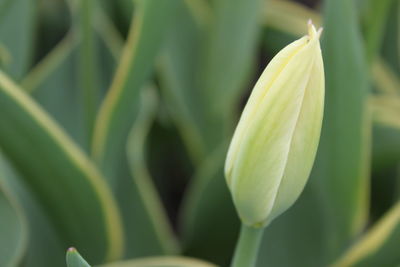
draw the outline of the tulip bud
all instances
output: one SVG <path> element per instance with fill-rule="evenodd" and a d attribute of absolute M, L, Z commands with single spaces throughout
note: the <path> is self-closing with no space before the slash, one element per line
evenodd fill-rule
<path fill-rule="evenodd" d="M 286 210 L 296 201 L 303 189 L 308 179 L 314 160 L 319 140 L 323 115 L 324 93 L 324 75 L 323 64 L 319 41 L 321 29 L 317 32 L 314 26 L 309 22 L 308 36 L 303 37 L 287 46 L 274 57 L 264 71 L 255 86 L 241 116 L 229 148 L 225 165 L 225 174 L 228 186 L 231 192 L 235 206 L 243 223 L 250 226 L 259 227 L 265 226 Z"/>

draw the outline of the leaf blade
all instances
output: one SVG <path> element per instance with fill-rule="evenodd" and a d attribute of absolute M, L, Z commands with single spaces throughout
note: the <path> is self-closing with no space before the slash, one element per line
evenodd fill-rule
<path fill-rule="evenodd" d="M 365 56 L 359 33 L 359 27 L 356 17 L 354 3 L 347 1 L 337 1 L 327 0 L 324 12 L 324 24 L 325 30 L 322 39 L 322 50 L 324 59 L 326 82 L 326 94 L 325 111 L 320 144 L 313 172 L 311 177 L 320 186 L 322 201 L 326 204 L 325 208 L 327 219 L 327 258 L 332 260 L 364 226 L 366 222 L 368 211 L 369 174 L 368 169 L 370 146 L 370 120 L 367 108 L 367 96 L 369 92 L 368 75 Z M 348 78 L 348 73 L 352 73 L 351 79 Z"/>
<path fill-rule="evenodd" d="M 2 219 L 2 226 L 0 229 L 0 266 L 16 266 L 20 264 L 27 247 L 27 223 L 25 218 L 19 205 L 9 192 L 2 181 L 0 181 L 0 216 Z"/>
<path fill-rule="evenodd" d="M 67 266 L 70 267 L 90 267 L 90 266 L 86 261 L 79 253 L 75 248 L 69 248 L 67 252 L 66 257 Z"/>
<path fill-rule="evenodd" d="M 122 246 L 122 235 L 119 214 L 115 203 L 101 175 L 85 155 L 80 150 L 36 103 L 26 95 L 4 74 L 0 72 L 0 94 L 2 123 L 0 127 L 0 141 L 5 153 L 18 168 L 43 205 L 50 216 L 60 235 L 64 238 L 64 242 L 76 242 L 86 254 L 96 262 L 102 261 L 103 254 L 108 258 L 117 258 L 121 254 Z M 76 216 L 82 220 L 80 226 L 84 231 L 73 226 Z M 26 149 L 36 152 L 28 154 L 20 154 Z M 42 161 L 37 155 L 43 157 L 47 162 Z M 57 177 L 52 179 L 44 177 Z M 95 220 L 98 224 L 93 224 Z"/>

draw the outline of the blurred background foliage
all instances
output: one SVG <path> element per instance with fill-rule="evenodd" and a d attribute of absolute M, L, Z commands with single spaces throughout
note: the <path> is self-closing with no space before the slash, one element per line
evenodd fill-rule
<path fill-rule="evenodd" d="M 65 250 L 74 245 L 90 264 L 114 263 L 106 266 L 228 266 L 238 234 L 239 222 L 223 178 L 223 166 L 230 137 L 252 87 L 269 60 L 288 43 L 305 34 L 307 19 L 325 28 L 321 39 L 326 75 L 326 103 L 321 142 L 311 178 L 298 202 L 266 229 L 257 266 L 400 266 L 400 224 L 400 2 L 393 0 L 126 0 L 0 0 L 0 266 L 65 266 Z"/>

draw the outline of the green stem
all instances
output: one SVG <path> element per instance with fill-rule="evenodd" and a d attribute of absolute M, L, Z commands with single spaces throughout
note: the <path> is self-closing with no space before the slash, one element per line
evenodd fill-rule
<path fill-rule="evenodd" d="M 264 228 L 256 228 L 248 226 L 242 224 L 240 235 L 235 251 L 234 256 L 231 267 L 251 267 L 255 266 L 259 248 L 263 234 Z"/>

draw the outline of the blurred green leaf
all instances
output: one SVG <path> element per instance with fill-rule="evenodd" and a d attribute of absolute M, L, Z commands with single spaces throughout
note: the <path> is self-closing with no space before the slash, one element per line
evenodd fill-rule
<path fill-rule="evenodd" d="M 307 29 L 306 25 L 308 20 L 311 19 L 313 23 L 316 27 L 322 26 L 321 15 L 314 10 L 300 3 L 294 1 L 282 0 L 263 0 L 263 6 L 264 4 L 262 20 L 265 26 L 279 31 L 285 33 L 289 33 L 294 36 L 301 36 L 305 35 Z M 272 38 L 268 38 L 268 41 L 273 41 Z"/>
<path fill-rule="evenodd" d="M 315 184 L 309 183 L 295 204 L 290 209 L 275 220 L 265 230 L 264 235 L 257 262 L 257 266 L 261 267 L 266 266 L 296 266 L 314 267 L 325 266 L 323 256 L 324 252 L 323 239 L 321 238 L 324 234 L 324 227 L 323 206 L 319 204 L 319 195 Z"/>
<path fill-rule="evenodd" d="M 172 108 L 178 107 L 179 111 L 171 113 L 175 118 L 195 162 L 200 164 L 202 158 L 224 142 L 232 129 L 236 105 L 238 104 L 241 91 L 247 82 L 250 68 L 255 51 L 259 26 L 258 22 L 261 1 L 257 0 L 248 1 L 240 0 L 231 1 L 225 0 L 213 3 L 213 13 L 209 15 L 211 22 L 203 23 L 186 10 L 176 32 L 171 35 L 165 57 L 166 71 L 164 79 L 167 83 L 167 99 Z M 210 163 L 208 159 L 203 168 L 212 171 L 200 171 L 192 180 L 183 205 L 182 225 L 184 230 L 185 250 L 186 254 L 202 257 L 225 265 L 229 262 L 238 231 L 238 221 L 223 176 L 222 168 L 226 150 L 226 143 L 224 148 L 220 148 L 220 156 L 212 156 L 217 162 Z M 205 241 L 204 236 L 212 226 L 217 234 L 209 236 Z M 200 58 L 189 56 L 193 51 L 200 50 L 194 54 Z M 201 27 L 208 31 L 202 32 Z M 179 30 L 185 31 L 182 35 Z M 179 37 L 174 39 L 174 34 Z M 189 40 L 189 46 L 185 47 Z"/>
<path fill-rule="evenodd" d="M 224 178 L 223 169 L 226 153 L 227 145 L 226 143 L 219 147 L 207 157 L 197 170 L 183 201 L 183 205 L 181 217 L 182 230 L 185 254 L 206 259 L 216 263 L 222 266 L 229 266 L 237 238 L 240 225 Z"/>
<path fill-rule="evenodd" d="M 374 141 L 373 146 L 373 163 L 372 167 L 375 172 L 379 172 L 395 166 L 398 164 L 400 157 L 400 130 L 393 127 L 393 125 L 389 125 L 380 123 L 375 123 L 373 130 Z"/>
<path fill-rule="evenodd" d="M 390 10 L 387 19 L 386 27 L 384 33 L 384 38 L 381 50 L 382 55 L 385 60 L 393 70 L 395 73 L 400 74 L 400 39 L 399 35 L 400 29 L 400 2 L 395 0 L 395 3 Z"/>
<path fill-rule="evenodd" d="M 167 109 L 178 128 L 187 148 L 192 160 L 197 163 L 201 161 L 205 154 L 205 143 L 202 128 L 207 128 L 199 111 L 204 109 L 199 100 L 201 92 L 194 82 L 198 72 L 198 65 L 200 57 L 200 50 L 203 33 L 201 25 L 195 19 L 195 18 L 186 2 L 181 1 L 178 5 L 174 23 L 168 33 L 165 47 L 158 65 L 158 70 L 161 80 L 161 87 L 164 99 L 167 105 Z"/>
<path fill-rule="evenodd" d="M 0 115 L 2 123 L 0 127 L 0 145 L 6 154 L 21 174 L 40 202 L 66 245 L 73 244 L 80 248 L 91 261 L 98 262 L 108 259 L 118 258 L 122 252 L 122 231 L 119 212 L 102 176 L 83 153 L 72 141 L 36 103 L 19 88 L 4 74 L 0 73 Z M 77 218 L 79 218 L 79 227 L 75 227 Z"/>
<path fill-rule="evenodd" d="M 201 162 L 202 158 L 227 137 L 232 129 L 236 106 L 242 93 L 242 89 L 248 81 L 251 64 L 254 58 L 259 27 L 259 11 L 261 4 L 260 0 L 245 1 L 241 0 L 229 1 L 217 1 L 212 13 L 207 3 L 203 1 L 186 1 L 180 4 L 175 25 L 169 33 L 168 41 L 160 65 L 162 85 L 169 109 L 183 137 L 193 161 L 197 164 Z"/>
<path fill-rule="evenodd" d="M 36 64 L 24 78 L 20 83 L 27 92 L 32 92 L 38 89 L 41 83 L 50 76 L 51 76 L 53 71 L 57 68 L 69 57 L 72 50 L 77 46 L 78 42 L 78 38 L 75 38 L 73 34 L 70 31 L 40 62 Z"/>
<path fill-rule="evenodd" d="M 94 26 L 99 34 L 102 38 L 107 48 L 108 48 L 115 59 L 119 59 L 120 53 L 122 49 L 123 45 L 123 40 L 121 35 L 118 31 L 113 23 L 103 9 L 98 5 L 96 6 L 95 19 L 94 17 L 95 22 Z"/>
<path fill-rule="evenodd" d="M 332 267 L 343 267 L 352 266 L 356 267 L 391 266 L 396 266 L 400 262 L 400 258 L 398 242 L 400 237 L 400 202 L 399 202 L 391 208 L 384 216 L 363 235 L 339 260 L 332 265 Z"/>
<path fill-rule="evenodd" d="M 60 241 L 59 238 L 45 213 L 31 193 L 26 187 L 22 180 L 9 163 L 0 152 L 0 183 L 6 185 L 12 195 L 17 199 L 20 204 L 26 219 L 29 232 L 29 243 L 23 261 L 25 266 L 33 267 L 54 266 L 62 266 L 64 263 L 64 256 L 65 248 Z"/>
<path fill-rule="evenodd" d="M 150 0 L 137 2 L 135 6 L 135 15 L 132 22 L 128 38 L 121 56 L 121 60 L 112 84 L 103 102 L 97 117 L 92 147 L 92 155 L 104 172 L 121 208 L 126 232 L 126 257 L 147 256 L 157 254 L 162 254 L 174 252 L 174 247 L 166 247 L 158 241 L 157 233 L 153 232 L 154 228 L 147 228 L 154 223 L 148 212 L 138 188 L 131 176 L 127 160 L 126 150 L 128 134 L 138 115 L 141 89 L 150 78 L 155 58 L 159 51 L 163 42 L 164 35 L 173 17 L 177 0 L 165 1 Z M 142 231 L 143 227 L 150 231 Z M 135 238 L 141 235 L 141 239 Z M 148 241 L 143 244 L 143 240 Z"/>
<path fill-rule="evenodd" d="M 373 149 L 373 157 L 372 166 L 374 171 L 377 172 L 396 166 L 400 158 L 400 122 L 399 118 L 400 110 L 400 97 L 391 94 L 389 95 L 384 95 L 371 97 L 370 102 L 370 106 L 374 124 L 373 132 L 374 136 Z"/>
<path fill-rule="evenodd" d="M 83 112 L 80 98 L 79 85 L 77 81 L 77 73 L 74 69 L 76 65 L 79 42 L 77 38 L 70 32 L 42 61 L 38 63 L 22 82 L 22 86 L 26 86 L 24 90 L 28 91 L 37 102 L 58 121 L 74 140 L 82 147 L 87 147 L 87 143 L 85 139 L 85 132 Z M 75 109 L 70 109 L 72 105 Z"/>
<path fill-rule="evenodd" d="M 203 108 L 205 124 L 207 126 L 202 128 L 208 152 L 230 136 L 233 126 L 233 122 L 236 118 L 236 108 L 239 103 L 239 99 L 243 93 L 243 89 L 248 81 L 252 63 L 255 55 L 256 45 L 259 29 L 259 23 L 261 6 L 261 0 L 222 0 L 214 2 L 214 13 L 210 22 L 207 26 L 208 31 L 205 37 L 202 50 L 196 83 L 201 89 L 201 104 Z"/>
<path fill-rule="evenodd" d="M 323 209 L 326 217 L 326 234 L 327 256 L 329 262 L 364 228 L 368 214 L 369 187 L 370 117 L 367 108 L 367 97 L 369 92 L 367 67 L 353 1 L 341 0 L 327 0 L 324 9 L 324 32 L 322 36 L 322 49 L 325 67 L 326 85 L 326 98 L 324 119 L 320 144 L 312 177 L 319 184 L 320 200 L 324 205 Z M 351 72 L 351 79 L 348 77 Z"/>
<path fill-rule="evenodd" d="M 1 220 L 0 227 L 0 266 L 11 267 L 19 265 L 23 257 L 27 247 L 27 230 L 25 218 L 19 205 L 16 201 L 10 194 L 0 179 L 0 216 Z"/>
<path fill-rule="evenodd" d="M 386 62 L 382 59 L 377 59 L 372 66 L 372 77 L 374 81 L 374 85 L 377 91 L 381 93 L 396 95 L 396 94 L 400 93 L 400 78 Z"/>
<path fill-rule="evenodd" d="M 154 59 L 161 46 L 164 34 L 172 17 L 176 0 L 168 1 L 163 1 L 150 0 L 137 3 L 136 13 L 132 22 L 130 32 L 123 52 L 121 61 L 110 89 L 104 101 L 101 106 L 96 122 L 92 150 L 94 157 L 103 168 L 108 178 L 112 180 L 115 175 L 115 171 L 118 167 L 124 152 L 128 133 L 137 115 L 138 110 L 139 92 L 141 88 L 150 77 Z M 110 181 L 112 185 L 115 183 Z"/>
<path fill-rule="evenodd" d="M 82 86 L 79 79 L 79 54 L 81 43 L 80 38 L 73 32 L 69 32 L 49 54 L 35 66 L 22 82 L 22 84 L 29 93 L 54 117 L 82 148 L 88 149 L 87 125 L 85 120 L 82 93 Z M 111 80 L 115 64 L 115 60 L 114 56 L 100 37 L 96 34 L 95 42 L 98 47 L 99 61 L 101 62 L 100 67 L 95 69 L 99 78 L 97 83 L 103 95 Z"/>
<path fill-rule="evenodd" d="M 132 18 L 132 12 L 137 2 L 142 1 L 140 0 L 116 0 L 118 1 L 113 1 L 114 3 L 115 8 L 118 16 L 121 17 L 118 19 L 125 24 L 128 25 Z"/>
<path fill-rule="evenodd" d="M 198 259 L 191 258 L 185 257 L 151 257 L 149 258 L 137 259 L 133 260 L 117 262 L 104 265 L 100 267 L 217 267 L 217 266 Z"/>
<path fill-rule="evenodd" d="M 379 53 L 381 45 L 383 41 L 384 31 L 388 17 L 389 12 L 394 5 L 395 2 L 392 0 L 368 0 L 366 9 L 367 9 L 364 19 L 365 45 L 366 43 L 366 54 L 367 58 L 371 63 Z"/>
<path fill-rule="evenodd" d="M 392 93 L 385 93 L 372 96 L 369 102 L 374 124 L 373 126 L 372 175 L 372 196 L 373 201 L 371 207 L 371 216 L 373 221 L 379 217 L 397 200 L 399 195 L 398 186 L 399 179 L 396 174 L 398 168 L 398 164 L 400 160 L 400 122 L 399 118 L 400 110 L 400 99 L 399 95 Z M 398 90 L 398 87 L 393 89 Z"/>
<path fill-rule="evenodd" d="M 163 206 L 146 165 L 145 152 L 145 143 L 156 114 L 158 101 L 154 88 L 150 87 L 142 90 L 140 109 L 137 119 L 133 126 L 128 139 L 127 151 L 129 164 L 131 168 L 132 176 L 137 188 L 137 199 L 133 204 L 132 209 L 137 210 L 143 209 L 142 212 L 146 214 L 149 219 L 149 223 L 142 222 L 143 218 L 138 216 L 136 223 L 142 226 L 136 234 L 135 239 L 140 241 L 142 247 L 149 246 L 153 244 L 160 244 L 163 250 L 175 253 L 178 251 L 178 244 Z M 150 240 L 152 238 L 157 240 Z"/>
<path fill-rule="evenodd" d="M 6 51 L 9 57 L 5 62 L 0 62 L 1 69 L 5 71 L 14 78 L 20 80 L 27 71 L 31 60 L 33 49 L 34 33 L 36 6 L 35 1 L 27 0 L 11 0 L 1 6 L 0 15 L 0 44 Z"/>
<path fill-rule="evenodd" d="M 206 26 L 209 23 L 211 19 L 211 15 L 212 11 L 209 2 L 206 0 L 183 0 L 184 4 L 190 9 L 193 16 L 198 25 Z"/>
<path fill-rule="evenodd" d="M 70 267 L 90 267 L 90 266 L 86 261 L 79 253 L 75 248 L 69 248 L 66 255 L 67 266 Z"/>
<path fill-rule="evenodd" d="M 90 144 L 93 132 L 94 122 L 100 100 L 101 92 L 99 86 L 98 73 L 99 61 L 96 42 L 94 24 L 94 14 L 96 11 L 97 1 L 89 0 L 80 0 L 78 7 L 75 13 L 75 20 L 77 23 L 73 29 L 80 35 L 82 41 L 79 47 L 79 60 L 78 69 L 79 67 L 78 75 L 82 94 L 81 96 L 83 103 L 83 112 L 85 123 L 85 128 L 86 138 Z"/>

